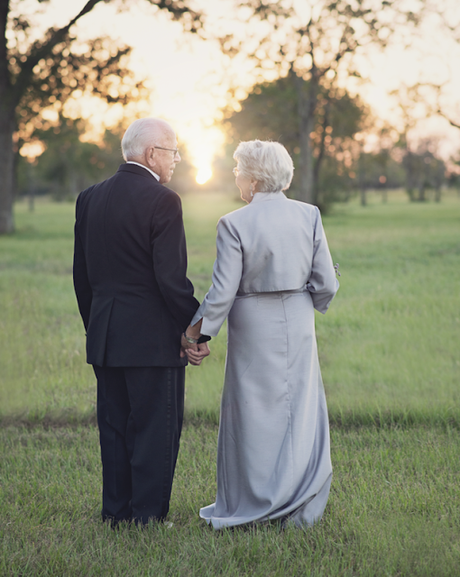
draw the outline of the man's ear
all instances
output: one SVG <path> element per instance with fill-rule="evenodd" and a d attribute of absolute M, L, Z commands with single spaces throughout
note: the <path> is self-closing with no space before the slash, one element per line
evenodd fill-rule
<path fill-rule="evenodd" d="M 155 166 L 154 156 L 155 152 L 155 148 L 153 146 L 146 148 L 146 149 L 144 153 L 144 158 L 146 165 L 152 168 Z"/>

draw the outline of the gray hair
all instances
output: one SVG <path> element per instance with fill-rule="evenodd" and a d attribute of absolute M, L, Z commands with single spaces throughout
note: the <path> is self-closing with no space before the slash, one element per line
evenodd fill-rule
<path fill-rule="evenodd" d="M 288 189 L 293 177 L 294 167 L 292 159 L 284 146 L 278 142 L 254 140 L 240 143 L 234 153 L 233 157 L 238 163 L 238 169 L 240 174 L 245 177 L 254 179 L 258 182 L 257 191 L 264 192 L 274 192 Z"/>
<path fill-rule="evenodd" d="M 166 133 L 173 130 L 167 122 L 161 119 L 155 118 L 143 118 L 134 121 L 128 128 L 123 136 L 121 144 L 123 157 L 126 161 L 136 158 L 144 154 L 145 150 L 150 146 L 156 145 L 160 145 L 159 139 Z"/>

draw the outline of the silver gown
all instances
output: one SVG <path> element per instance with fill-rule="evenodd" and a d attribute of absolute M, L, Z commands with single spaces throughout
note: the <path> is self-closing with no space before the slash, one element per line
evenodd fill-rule
<path fill-rule="evenodd" d="M 218 223 L 217 256 L 213 273 L 213 283 L 191 324 L 203 318 L 201 333 L 215 336 L 228 316 L 228 343 L 224 386 L 222 395 L 217 462 L 217 494 L 215 503 L 201 509 L 199 514 L 216 529 L 253 522 L 281 519 L 300 525 L 310 525 L 320 519 L 327 503 L 332 475 L 327 407 L 318 359 L 314 321 L 314 308 L 324 313 L 339 288 L 318 209 L 314 206 L 287 199 L 282 193 L 256 193 L 251 204 L 223 217 Z"/>

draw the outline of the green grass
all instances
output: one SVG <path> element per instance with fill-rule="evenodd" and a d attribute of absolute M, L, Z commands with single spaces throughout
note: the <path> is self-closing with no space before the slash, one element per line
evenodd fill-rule
<path fill-rule="evenodd" d="M 94 411 L 94 379 L 84 362 L 84 332 L 76 308 L 71 275 L 73 250 L 72 246 L 73 206 L 69 204 L 55 204 L 39 202 L 33 214 L 27 212 L 25 205 L 18 205 L 16 212 L 18 231 L 14 236 L 0 238 L 0 306 L 2 313 L 0 319 L 0 404 L 3 415 L 22 413 L 37 417 L 52 413 L 73 412 L 83 414 Z"/>
<path fill-rule="evenodd" d="M 395 411 L 399 410 L 454 412 L 458 419 L 460 363 L 458 352 L 458 338 L 460 326 L 460 204 L 455 198 L 440 205 L 401 205 L 397 204 L 375 205 L 366 208 L 348 207 L 327 221 L 332 254 L 342 265 L 341 288 L 330 311 L 318 326 L 325 378 L 331 411 L 357 409 L 367 412 L 385 409 Z"/>
<path fill-rule="evenodd" d="M 215 532 L 197 517 L 199 508 L 213 501 L 215 493 L 216 428 L 204 424 L 185 427 L 171 503 L 170 519 L 175 524 L 171 530 L 159 525 L 143 531 L 126 525 L 115 533 L 100 523 L 101 476 L 97 432 L 94 427 L 46 429 L 39 427 L 28 429 L 13 427 L 0 429 L 1 441 L 0 475 L 3 481 L 0 496 L 0 574 L 28 576 L 94 575 L 237 576 L 409 576 L 457 576 L 460 559 L 460 469 L 458 433 L 448 427 L 432 429 L 417 427 L 408 430 L 388 429 L 332 430 L 334 477 L 330 498 L 322 523 L 307 531 L 290 528 L 281 532 L 278 526 Z"/>
<path fill-rule="evenodd" d="M 448 195 L 441 204 L 410 204 L 391 194 L 388 204 L 371 203 L 365 209 L 354 203 L 338 206 L 324 221 L 334 261 L 341 263 L 341 287 L 327 315 L 317 315 L 317 330 L 321 363 L 331 418 L 338 421 L 364 419 L 424 418 L 426 422 L 450 419 L 459 423 L 460 367 L 458 340 L 460 324 L 460 201 Z M 40 202 L 35 213 L 28 213 L 26 204 L 17 205 L 17 235 L 0 239 L 0 364 L 2 368 L 0 395 L 1 414 L 6 415 L 23 413 L 35 418 L 65 412 L 76 419 L 89 418 L 94 412 L 94 376 L 84 361 L 84 332 L 75 304 L 71 277 L 73 205 Z M 189 250 L 189 272 L 200 300 L 209 287 L 215 253 L 215 226 L 220 215 L 242 205 L 222 195 L 203 194 L 184 198 L 184 210 Z M 187 410 L 191 413 L 205 413 L 217 420 L 224 365 L 226 336 L 225 327 L 212 343 L 213 356 L 198 369 L 189 367 L 187 384 Z"/>
<path fill-rule="evenodd" d="M 100 523 L 101 473 L 95 414 L 95 384 L 92 369 L 85 364 L 83 327 L 76 306 L 71 277 L 73 233 L 73 205 L 39 201 L 33 214 L 24 202 L 16 205 L 17 233 L 0 241 L 0 575 L 128 575 L 393 576 L 457 576 L 460 562 L 459 430 L 460 426 L 458 337 L 460 324 L 460 200 L 446 193 L 442 203 L 409 204 L 403 195 L 395 193 L 382 205 L 377 195 L 369 195 L 369 206 L 362 208 L 355 202 L 337 206 L 323 219 L 334 261 L 341 263 L 341 288 L 327 315 L 317 315 L 317 335 L 330 415 L 334 476 L 331 495 L 323 522 L 309 531 L 281 530 L 276 526 L 214 533 L 198 518 L 198 509 L 214 500 L 215 491 L 215 460 L 218 412 L 225 358 L 225 329 L 211 342 L 212 354 L 199 368 L 187 368 L 186 421 L 171 504 L 172 530 L 160 526 L 141 531 L 129 526 L 114 533 Z M 184 197 L 184 213 L 189 253 L 189 274 L 201 300 L 209 286 L 215 253 L 215 227 L 219 216 L 242 205 L 235 200 L 215 193 Z"/>

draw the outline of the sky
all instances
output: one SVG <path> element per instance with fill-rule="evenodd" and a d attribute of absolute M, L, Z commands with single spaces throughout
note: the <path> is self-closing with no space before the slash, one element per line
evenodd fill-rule
<path fill-rule="evenodd" d="M 219 52 L 217 44 L 183 33 L 182 26 L 141 0 L 129 3 L 130 9 L 118 12 L 112 4 L 101 4 L 80 20 L 76 27 L 78 38 L 84 39 L 102 35 L 107 35 L 133 47 L 130 66 L 141 77 L 146 78 L 151 92 L 150 102 L 144 104 L 145 113 L 152 116 L 161 116 L 170 122 L 177 132 L 180 142 L 185 142 L 191 162 L 195 165 L 200 180 L 209 177 L 213 157 L 224 145 L 224 135 L 214 122 L 227 100 L 227 91 L 231 83 L 239 88 L 239 96 L 243 97 L 254 78 L 243 62 L 232 63 Z M 388 94 L 402 83 L 411 84 L 419 80 L 436 82 L 449 80 L 444 99 L 446 109 L 460 121 L 460 43 L 452 42 L 441 29 L 439 19 L 432 16 L 419 31 L 412 48 L 404 47 L 401 40 L 383 54 L 376 51 L 370 52 L 360 62 L 360 69 L 368 81 L 365 85 L 349 86 L 358 92 L 372 107 L 375 115 L 397 125 L 398 121 L 397 107 Z M 415 137 L 433 136 L 439 140 L 439 152 L 446 157 L 460 150 L 460 130 L 449 127 L 448 122 L 438 117 L 420 123 L 415 132 Z M 51 0 L 49 4 L 42 4 L 43 15 L 36 13 L 37 33 L 51 25 L 63 26 L 86 4 L 85 0 L 74 0 L 70 2 Z M 195 0 L 196 6 L 206 11 L 213 31 L 231 20 L 233 0 Z M 110 114 L 103 103 L 80 102 L 75 112 L 89 119 L 97 129 L 117 122 L 120 111 L 115 108 Z M 460 23 L 460 0 L 437 0 L 451 7 L 450 19 Z M 24 11 L 35 11 L 39 5 L 33 0 L 21 0 Z M 301 8 L 305 1 L 295 0 Z"/>

